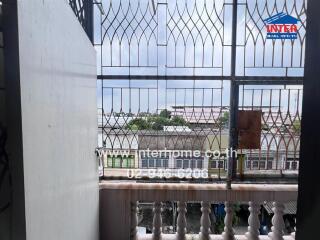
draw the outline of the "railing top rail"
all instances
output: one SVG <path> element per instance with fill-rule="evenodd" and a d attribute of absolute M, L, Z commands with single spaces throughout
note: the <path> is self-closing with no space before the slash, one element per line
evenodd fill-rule
<path fill-rule="evenodd" d="M 119 191 L 119 198 L 125 197 L 129 200 L 134 201 L 200 201 L 213 201 L 222 202 L 226 201 L 235 202 L 241 202 L 256 201 L 261 203 L 265 201 L 278 201 L 282 202 L 291 201 L 295 201 L 297 197 L 297 193 L 298 185 L 272 184 L 233 184 L 231 189 L 227 189 L 224 184 L 204 184 L 182 183 L 147 183 L 102 181 L 100 184 L 100 189 L 102 192 L 111 190 L 112 191 L 116 190 Z"/>
<path fill-rule="evenodd" d="M 258 192 L 264 191 L 277 192 L 295 192 L 299 189 L 297 184 L 232 184 L 232 189 L 230 190 L 226 188 L 225 184 L 213 183 L 203 183 L 199 184 L 195 183 L 144 183 L 146 182 L 141 183 L 128 181 L 123 182 L 115 181 L 102 181 L 100 184 L 100 189 L 108 189 L 131 190 L 173 190 L 177 191 L 196 190 L 219 191 L 235 191 Z"/>

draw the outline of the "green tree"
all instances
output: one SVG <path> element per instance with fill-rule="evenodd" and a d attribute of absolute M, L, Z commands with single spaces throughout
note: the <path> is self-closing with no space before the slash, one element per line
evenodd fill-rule
<path fill-rule="evenodd" d="M 301 121 L 298 119 L 296 119 L 293 123 L 292 128 L 293 126 L 293 131 L 298 134 L 299 132 L 300 134 L 301 128 Z"/>
<path fill-rule="evenodd" d="M 163 127 L 166 126 L 170 125 L 170 120 L 167 118 L 159 116 L 152 116 L 154 117 L 149 117 L 148 119 L 148 123 L 151 124 L 151 128 L 154 130 L 163 130 Z"/>
<path fill-rule="evenodd" d="M 151 129 L 151 126 L 149 122 L 142 118 L 136 118 L 134 119 L 133 119 L 127 124 L 125 128 L 127 129 L 134 130 L 142 130 Z"/>
<path fill-rule="evenodd" d="M 171 124 L 169 125 L 176 126 L 188 126 L 188 124 L 185 119 L 179 116 L 175 116 L 173 117 L 172 117 L 170 122 Z"/>
<path fill-rule="evenodd" d="M 139 112 L 137 115 L 137 116 L 142 117 L 147 117 L 151 115 L 149 112 Z"/>
<path fill-rule="evenodd" d="M 137 118 L 133 119 L 127 124 L 125 128 L 127 129 L 134 130 L 154 130 L 158 131 L 163 130 L 164 126 L 188 126 L 188 124 L 185 119 L 179 116 L 175 116 L 171 117 L 171 112 L 162 110 L 160 114 L 159 115 L 155 114 L 146 118 Z"/>
<path fill-rule="evenodd" d="M 218 124 L 223 128 L 226 128 L 228 126 L 229 120 L 229 112 L 224 112 L 222 116 L 220 116 L 218 120 Z"/>
<path fill-rule="evenodd" d="M 267 131 L 270 129 L 268 125 L 269 124 L 263 123 L 262 126 L 262 130 Z"/>
<path fill-rule="evenodd" d="M 161 117 L 170 119 L 171 117 L 171 111 L 167 110 L 168 109 L 165 109 L 161 110 L 161 111 L 159 115 Z"/>

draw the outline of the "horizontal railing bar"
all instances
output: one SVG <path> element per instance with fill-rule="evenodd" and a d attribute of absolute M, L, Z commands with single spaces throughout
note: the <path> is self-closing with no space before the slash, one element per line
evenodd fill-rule
<path fill-rule="evenodd" d="M 165 89 L 170 90 L 180 90 L 178 89 L 183 90 L 220 90 L 223 88 L 221 87 L 210 87 L 212 88 L 208 87 L 180 87 L 172 88 L 174 87 L 169 87 Z"/>
<path fill-rule="evenodd" d="M 174 88 L 170 87 L 171 88 L 166 88 L 166 90 L 220 90 L 223 88 L 221 87 L 210 87 L 212 88 L 206 87 L 178 87 Z M 159 88 L 151 87 L 137 87 L 125 86 L 121 87 L 111 86 L 105 86 L 100 88 L 107 89 L 135 89 L 148 90 L 146 89 L 155 90 Z M 247 90 L 246 88 L 245 90 Z"/>
<path fill-rule="evenodd" d="M 165 80 L 169 79 L 176 80 L 230 80 L 230 76 L 195 76 L 189 75 L 191 76 L 175 75 L 97 75 L 97 79 L 101 80 L 118 79 L 122 79 L 120 80 L 127 79 L 134 79 L 153 80 L 161 80 L 159 79 Z"/>
<path fill-rule="evenodd" d="M 195 76 L 189 75 L 191 76 L 181 75 L 97 75 L 97 79 L 102 80 L 114 80 L 118 79 L 121 80 L 125 79 L 125 80 L 129 79 L 158 80 L 170 80 L 168 79 L 175 80 L 230 80 L 232 76 L 211 76 L 199 75 Z M 296 84 L 298 85 L 303 83 L 303 77 L 296 77 L 274 76 L 236 76 L 235 79 L 239 84 L 272 84 L 279 85 Z"/>
<path fill-rule="evenodd" d="M 124 87 L 120 86 L 122 87 L 117 86 L 119 87 L 113 86 L 114 87 L 110 86 L 112 87 L 106 86 L 101 87 L 104 89 L 134 89 L 149 90 L 147 89 L 151 90 L 155 90 L 159 88 L 153 87 L 139 87 L 123 86 Z"/>
<path fill-rule="evenodd" d="M 251 77 L 236 77 L 236 80 L 237 84 L 242 85 L 303 85 L 303 77 L 265 77 L 267 76 L 259 77 L 253 77 L 249 76 Z"/>

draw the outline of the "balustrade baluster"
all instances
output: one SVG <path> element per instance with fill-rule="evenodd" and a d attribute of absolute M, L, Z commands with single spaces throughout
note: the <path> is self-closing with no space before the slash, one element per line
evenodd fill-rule
<path fill-rule="evenodd" d="M 200 240 L 208 240 L 211 238 L 209 237 L 210 231 L 210 227 L 211 223 L 209 213 L 210 215 L 211 210 L 210 209 L 210 202 L 201 202 L 201 210 L 202 214 L 200 222 L 201 222 L 201 225 L 199 237 Z"/>
<path fill-rule="evenodd" d="M 223 240 L 233 240 L 235 239 L 234 234 L 233 228 L 232 228 L 233 210 L 232 204 L 229 202 L 225 202 L 225 209 L 226 215 L 224 221 L 225 225 L 223 235 L 222 233 Z"/>
<path fill-rule="evenodd" d="M 284 238 L 283 239 L 285 225 L 283 217 L 284 209 L 284 204 L 282 203 L 277 202 L 273 202 L 273 207 L 272 209 L 274 213 L 274 215 L 272 219 L 272 229 L 271 227 L 272 232 L 268 234 L 271 240 L 283 240 Z"/>
<path fill-rule="evenodd" d="M 162 206 L 161 202 L 154 202 L 153 213 L 154 213 L 153 220 L 153 227 L 152 236 L 152 240 L 161 240 L 162 238 L 161 233 L 162 235 L 162 217 L 161 219 Z"/>
<path fill-rule="evenodd" d="M 136 201 L 131 203 L 131 224 L 130 239 L 133 240 L 137 240 L 137 232 L 138 218 L 137 214 L 138 210 L 138 201 L 137 203 Z"/>
<path fill-rule="evenodd" d="M 177 240 L 185 240 L 186 238 L 186 220 L 187 204 L 184 202 L 178 202 L 178 208 L 177 227 Z"/>
<path fill-rule="evenodd" d="M 294 232 L 291 233 L 291 236 L 293 240 L 295 240 L 296 230 L 296 226 L 294 228 Z M 296 225 L 296 220 L 295 219 L 295 223 Z"/>
<path fill-rule="evenodd" d="M 259 204 L 255 202 L 249 202 L 249 207 L 250 215 L 248 219 L 248 224 L 249 224 L 248 228 L 248 232 L 246 234 L 247 239 L 250 240 L 259 240 L 260 231 L 259 233 L 260 224 L 259 215 L 258 217 L 260 210 L 260 204 Z"/>

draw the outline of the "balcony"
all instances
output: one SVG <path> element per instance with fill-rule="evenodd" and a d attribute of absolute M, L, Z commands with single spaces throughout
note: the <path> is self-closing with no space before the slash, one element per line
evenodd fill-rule
<path fill-rule="evenodd" d="M 171 0 L 95 0 L 43 1 L 39 5 L 37 0 L 21 1 L 0 1 L 0 9 L 4 5 L 4 23 L 0 30 L 0 51 L 3 48 L 5 80 L 0 79 L 0 240 L 11 240 L 150 240 L 221 240 L 294 240 L 315 239 L 319 231 L 311 224 L 318 224 L 320 209 L 317 205 L 320 194 L 315 185 L 320 167 L 319 141 L 320 127 L 314 123 L 320 121 L 320 114 L 314 109 L 320 109 L 319 81 L 320 69 L 316 64 L 320 58 L 319 43 L 320 30 L 315 21 L 320 4 L 308 0 L 308 35 L 306 26 L 307 0 L 280 1 L 232 0 Z M 297 40 L 269 40 L 265 21 L 280 15 L 298 21 Z M 294 221 L 287 226 L 288 206 L 298 198 L 298 173 L 299 177 L 298 215 L 291 218 L 297 221 L 297 235 Z M 215 159 L 205 151 L 237 150 L 238 157 L 222 155 Z M 96 158 L 95 150 L 126 151 L 130 156 L 110 155 Z M 137 151 L 159 151 L 170 150 L 169 156 L 145 157 Z M 245 230 L 233 222 L 238 213 L 237 206 L 246 206 L 241 218 Z M 171 177 L 151 180 L 149 173 L 166 170 Z M 190 151 L 200 151 L 200 156 L 174 155 L 173 151 Z M 253 125 L 251 119 L 238 117 L 245 112 L 260 114 Z M 168 204 L 172 204 L 172 225 L 167 224 L 166 215 Z M 128 171 L 141 171 L 144 179 L 127 177 Z M 141 213 L 148 207 L 148 228 L 141 220 Z M 242 134 L 247 130 L 238 123 L 244 119 L 252 135 Z M 192 175 L 191 179 L 177 177 L 179 170 Z M 254 136 L 255 142 L 245 142 L 243 136 Z M 268 225 L 260 218 L 268 211 Z M 217 205 L 221 209 L 218 221 L 216 213 Z M 204 172 L 198 181 L 194 175 Z M 102 175 L 98 178 L 98 161 Z M 123 180 L 109 180 L 115 176 Z M 219 231 L 214 227 L 219 220 Z M 97 126 L 96 109 L 99 113 Z M 250 129 L 257 123 L 258 127 Z"/>
<path fill-rule="evenodd" d="M 219 184 L 150 183 L 120 182 L 104 181 L 100 183 L 100 218 L 101 240 L 116 239 L 156 240 L 191 239 L 203 240 L 208 239 L 214 240 L 223 239 L 246 239 L 250 240 L 261 239 L 281 240 L 286 239 L 295 239 L 295 233 L 288 235 L 284 235 L 285 223 L 283 217 L 286 203 L 297 199 L 297 185 L 279 185 L 267 184 L 263 185 L 255 184 L 233 184 L 231 189 L 226 189 L 225 185 Z M 138 222 L 137 213 L 139 201 L 153 203 L 153 223 L 152 234 L 138 234 L 137 229 Z M 249 205 L 248 229 L 246 234 L 242 235 L 235 235 L 232 225 L 233 203 L 244 203 Z M 162 202 L 171 201 L 177 202 L 177 216 L 176 233 L 172 234 L 162 234 Z M 188 202 L 197 202 L 201 203 L 201 210 L 202 214 L 199 220 L 201 227 L 198 234 L 187 234 L 186 229 L 187 225 L 186 216 Z M 221 235 L 211 234 L 211 224 L 210 215 L 212 203 L 224 203 L 225 207 L 224 230 Z M 267 235 L 259 235 L 260 224 L 259 219 L 260 207 L 265 201 L 273 203 L 273 212 L 271 232 Z"/>

